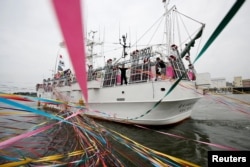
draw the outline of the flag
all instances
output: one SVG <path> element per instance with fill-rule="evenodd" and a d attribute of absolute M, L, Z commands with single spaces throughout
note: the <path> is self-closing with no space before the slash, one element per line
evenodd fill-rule
<path fill-rule="evenodd" d="M 59 64 L 58 67 L 58 71 L 63 71 L 63 69 Z"/>
<path fill-rule="evenodd" d="M 64 42 L 60 42 L 59 45 L 61 48 L 65 48 L 65 42 L 63 41 Z"/>

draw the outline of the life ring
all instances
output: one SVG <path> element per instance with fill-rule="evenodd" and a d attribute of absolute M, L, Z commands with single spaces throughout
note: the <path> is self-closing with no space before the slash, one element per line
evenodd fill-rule
<path fill-rule="evenodd" d="M 189 69 L 193 69 L 195 67 L 191 64 L 188 65 Z"/>
<path fill-rule="evenodd" d="M 176 61 L 176 57 L 174 55 L 170 55 L 170 59 L 174 61 Z"/>
<path fill-rule="evenodd" d="M 178 49 L 177 45 L 173 44 L 172 43 L 171 47 L 173 50 L 177 50 Z"/>
<path fill-rule="evenodd" d="M 107 63 L 112 62 L 112 59 L 109 59 L 108 58 Z"/>

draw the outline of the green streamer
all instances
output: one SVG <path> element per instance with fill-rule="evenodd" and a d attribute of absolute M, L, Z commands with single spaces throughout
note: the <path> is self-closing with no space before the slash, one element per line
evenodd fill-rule
<path fill-rule="evenodd" d="M 224 18 L 215 30 L 208 40 L 204 46 L 201 50 L 197 57 L 195 59 L 193 63 L 194 64 L 203 54 L 213 42 L 226 26 L 237 12 L 243 4 L 246 1 L 244 0 L 237 0 L 235 3 Z"/>
<path fill-rule="evenodd" d="M 177 79 L 174 84 L 170 87 L 168 91 L 160 100 L 155 103 L 153 107 L 143 114 L 137 117 L 129 119 L 131 120 L 140 118 L 148 114 L 149 113 L 160 104 L 162 100 L 174 90 L 174 89 L 182 79 L 185 74 L 184 72 L 183 74 L 179 79 L 178 77 L 178 81 Z"/>

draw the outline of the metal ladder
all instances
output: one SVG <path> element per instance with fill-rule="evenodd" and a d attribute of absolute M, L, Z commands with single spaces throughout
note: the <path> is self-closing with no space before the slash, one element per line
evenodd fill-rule
<path fill-rule="evenodd" d="M 171 65 L 173 66 L 175 74 L 176 77 L 179 78 L 182 76 L 184 77 L 181 79 L 188 79 L 187 73 L 184 65 L 180 57 L 178 56 L 176 56 L 176 60 L 171 60 Z"/>

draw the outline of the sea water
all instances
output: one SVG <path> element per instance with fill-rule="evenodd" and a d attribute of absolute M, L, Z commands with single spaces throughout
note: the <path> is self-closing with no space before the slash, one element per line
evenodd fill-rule
<path fill-rule="evenodd" d="M 216 94 L 218 95 L 207 95 L 203 98 L 195 105 L 191 118 L 177 124 L 169 126 L 152 126 L 144 128 L 131 125 L 125 125 L 117 123 L 113 123 L 104 121 L 97 121 L 101 124 L 108 128 L 118 131 L 123 134 L 141 144 L 152 149 L 195 163 L 202 166 L 207 166 L 207 152 L 213 150 L 246 150 L 250 151 L 250 95 Z"/>

